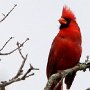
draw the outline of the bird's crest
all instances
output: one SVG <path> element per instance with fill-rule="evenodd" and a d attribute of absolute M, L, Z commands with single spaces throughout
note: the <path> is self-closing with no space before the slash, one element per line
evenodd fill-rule
<path fill-rule="evenodd" d="M 66 5 L 65 7 L 64 5 L 62 13 L 62 17 L 65 17 L 70 18 L 74 20 L 76 19 L 76 18 L 73 13 L 70 9 L 70 7 L 69 9 Z"/>

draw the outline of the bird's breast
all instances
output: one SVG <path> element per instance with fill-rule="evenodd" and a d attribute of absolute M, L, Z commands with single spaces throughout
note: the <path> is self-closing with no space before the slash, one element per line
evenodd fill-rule
<path fill-rule="evenodd" d="M 56 50 L 55 48 L 55 52 L 56 64 L 55 62 L 56 66 L 55 64 L 57 70 L 61 70 L 69 68 L 71 68 L 76 65 L 79 61 L 81 56 L 81 52 L 82 52 L 80 44 L 77 43 L 72 41 L 73 40 L 64 39 L 66 38 L 62 38 L 60 39 L 59 39 L 55 46 Z"/>

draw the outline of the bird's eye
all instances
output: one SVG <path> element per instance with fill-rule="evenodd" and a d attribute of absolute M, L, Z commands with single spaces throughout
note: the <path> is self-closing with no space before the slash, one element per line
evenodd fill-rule
<path fill-rule="evenodd" d="M 65 20 L 62 22 L 66 22 L 67 23 L 62 23 L 61 21 L 61 26 L 59 27 L 60 29 L 63 28 L 67 28 L 69 25 L 71 21 L 71 19 L 65 17 L 61 17 Z"/>
<path fill-rule="evenodd" d="M 69 24 L 71 20 L 72 19 L 68 18 L 64 17 L 64 18 L 67 22 Z"/>

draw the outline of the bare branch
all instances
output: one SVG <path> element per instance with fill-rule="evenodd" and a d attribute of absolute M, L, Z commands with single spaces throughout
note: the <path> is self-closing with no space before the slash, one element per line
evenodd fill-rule
<path fill-rule="evenodd" d="M 18 50 L 23 60 L 23 61 L 15 77 L 13 78 L 16 78 L 21 75 L 23 71 L 22 68 L 23 68 L 25 63 L 27 59 L 28 54 L 27 56 L 26 54 L 26 57 L 23 56 L 20 48 L 19 48 L 21 44 L 19 46 L 19 43 L 17 41 Z M 25 43 L 25 42 L 24 41 L 24 43 Z"/>
<path fill-rule="evenodd" d="M 5 90 L 5 87 L 0 87 L 0 90 Z"/>
<path fill-rule="evenodd" d="M 34 75 L 34 73 L 33 73 L 29 75 L 28 74 L 33 70 L 40 70 L 38 68 L 34 68 L 30 63 L 30 67 L 27 71 L 22 77 L 23 80 L 28 77 L 32 75 Z"/>
<path fill-rule="evenodd" d="M 56 84 L 56 87 L 53 89 L 55 90 L 58 85 L 58 83 L 60 83 L 63 78 L 64 78 L 69 74 L 73 72 L 76 72 L 81 70 L 86 71 L 86 69 L 90 69 L 90 62 L 88 63 L 81 63 L 72 68 L 61 71 L 60 71 L 57 73 L 52 75 L 49 79 L 44 89 L 45 90 L 50 90 L 51 87 L 53 83 L 56 82 L 55 84 Z M 56 83 L 57 79 L 60 78 L 61 78 L 60 82 L 57 82 Z"/>
<path fill-rule="evenodd" d="M 4 18 L 0 20 L 0 22 L 4 21 L 7 17 L 7 15 L 8 17 L 10 13 L 14 10 L 17 5 L 16 3 L 13 7 L 6 15 L 2 13 L 4 17 Z"/>
<path fill-rule="evenodd" d="M 7 81 L 2 81 L 0 85 L 1 90 L 2 89 L 11 84 L 15 82 L 17 82 L 23 80 L 24 80 L 29 77 L 34 75 L 35 74 L 30 72 L 33 70 L 40 70 L 38 68 L 34 68 L 30 63 L 30 65 L 29 69 L 23 74 L 23 68 L 27 59 L 28 55 L 28 54 L 24 57 L 21 51 L 20 46 L 21 48 L 28 39 L 29 41 L 29 38 L 27 38 L 21 45 L 18 41 L 17 44 L 17 48 L 14 50 L 18 49 L 20 55 L 23 60 L 18 71 L 17 72 L 15 76 Z M 6 41 L 9 42 L 11 40 Z M 5 43 L 5 45 L 6 45 L 6 44 Z M 9 54 L 8 53 L 8 55 L 9 55 Z"/>
<path fill-rule="evenodd" d="M 17 50 L 19 49 L 17 48 L 23 47 L 23 46 L 29 39 L 28 37 L 23 43 L 19 45 L 20 46 L 11 51 L 7 53 L 4 53 L 0 52 L 0 55 L 9 55 L 16 51 Z M 5 43 L 3 50 L 5 47 L 10 40 L 9 39 L 7 43 L 6 41 L 6 45 Z"/>
<path fill-rule="evenodd" d="M 26 71 L 26 73 L 22 75 L 22 77 L 21 74 L 19 74 L 17 73 L 18 75 L 15 76 L 14 78 L 11 79 L 9 81 L 3 81 L 3 82 L 1 82 L 2 84 L 0 84 L 0 87 L 5 87 L 15 82 L 18 82 L 18 81 L 25 80 L 27 78 L 34 75 L 34 73 L 31 74 L 29 74 L 31 72 L 31 70 L 34 70 L 31 68 Z M 38 70 L 38 69 L 37 70 Z M 29 74 L 29 75 L 28 75 Z M 20 76 L 21 76 L 21 77 Z"/>
<path fill-rule="evenodd" d="M 0 50 L 1 52 L 3 50 L 5 46 L 9 43 L 10 40 L 14 38 L 15 37 L 10 37 L 10 38 L 3 46 Z"/>

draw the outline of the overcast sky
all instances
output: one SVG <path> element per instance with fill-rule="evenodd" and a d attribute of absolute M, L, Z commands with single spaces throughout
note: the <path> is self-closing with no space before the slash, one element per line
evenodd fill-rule
<path fill-rule="evenodd" d="M 32 71 L 36 73 L 35 74 L 34 76 L 30 77 L 24 81 L 19 82 L 9 85 L 11 86 L 6 87 L 6 90 L 43 90 L 43 89 L 45 86 L 47 81 L 46 74 L 46 67 L 48 55 L 54 36 L 55 37 L 59 30 L 59 26 L 58 19 L 60 18 L 63 6 L 66 5 L 73 11 L 77 19 L 77 21 L 80 27 L 82 35 L 83 43 L 82 42 L 83 51 L 81 59 L 81 62 L 84 62 L 86 58 L 86 55 L 90 55 L 90 10 L 90 0 L 0 0 L 0 16 L 2 19 L 2 13 L 6 14 L 14 5 L 15 4 L 17 4 L 17 6 L 11 14 L 1 23 L 0 24 L 0 48 L 9 38 L 9 37 L 13 36 L 15 37 L 7 46 L 3 52 L 7 52 L 11 50 L 16 47 L 16 42 L 18 41 L 23 42 L 28 36 L 30 39 L 30 41 L 28 41 L 23 49 L 23 53 L 26 54 L 28 53 L 29 56 L 28 57 L 27 62 L 24 68 L 26 71 L 28 68 L 30 63 L 35 67 L 39 68 L 41 70 L 37 71 Z M 14 76 L 20 65 L 22 61 L 22 60 L 18 52 L 16 52 L 8 56 L 6 56 L 0 57 L 2 60 L 0 63 L 0 80 L 7 80 L 11 77 Z M 84 90 L 89 87 L 90 87 L 90 71 L 89 73 L 87 69 L 87 72 L 78 72 L 76 77 L 70 90 Z"/>

